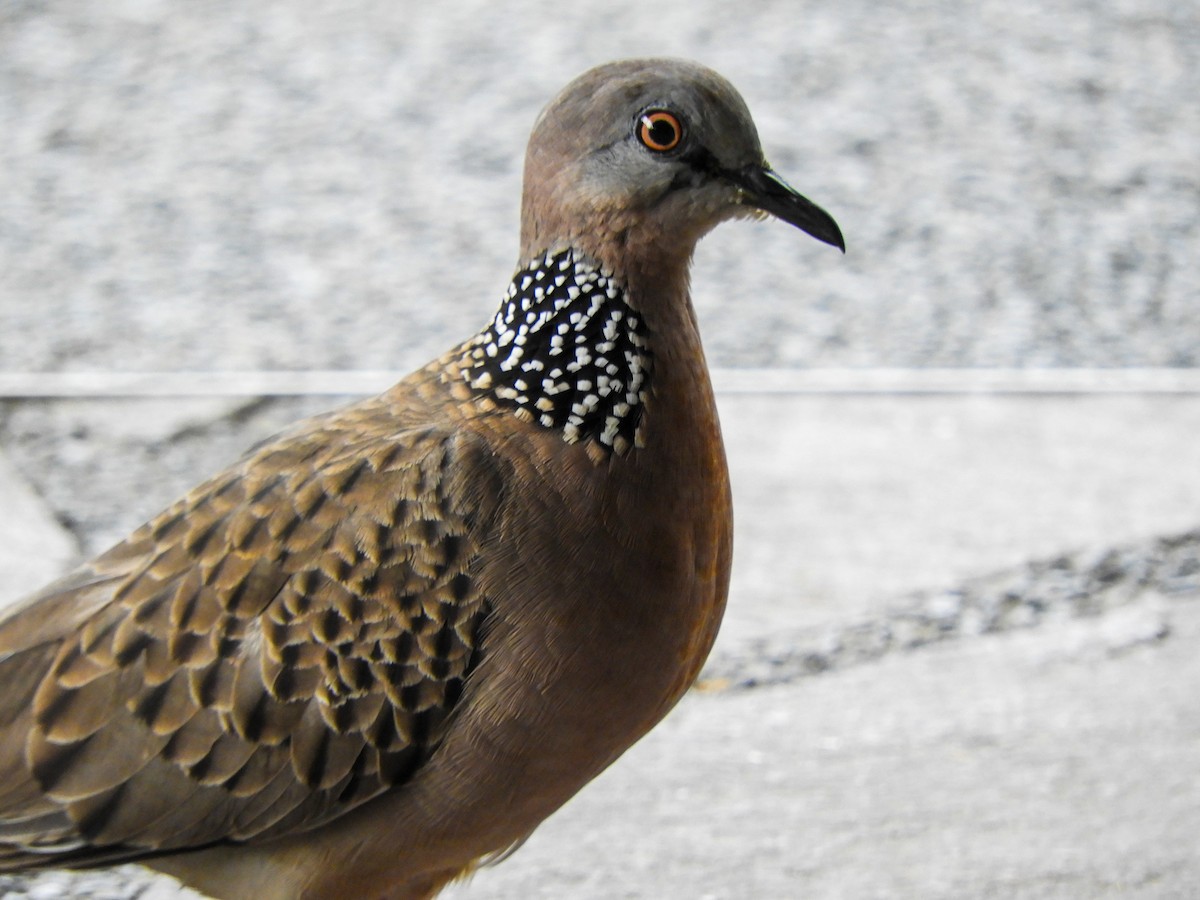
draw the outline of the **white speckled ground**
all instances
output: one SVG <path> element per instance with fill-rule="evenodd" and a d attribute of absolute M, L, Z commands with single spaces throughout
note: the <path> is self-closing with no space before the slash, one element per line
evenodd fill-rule
<path fill-rule="evenodd" d="M 769 156 L 783 175 L 836 215 L 849 239 L 846 258 L 769 222 L 725 227 L 701 246 L 695 289 L 714 365 L 813 365 L 1194 364 L 1200 343 L 1196 144 L 1200 115 L 1200 23 L 1194 6 L 1158 0 L 1060 0 L 1019 11 L 997 0 L 976 4 L 894 2 L 706 4 L 687 3 L 493 4 L 467 0 L 445 7 L 360 0 L 331 7 L 309 2 L 172 4 L 155 0 L 119 0 L 99 6 L 65 1 L 47 4 L 8 2 L 0 11 L 0 364 L 5 368 L 385 368 L 422 360 L 483 321 L 513 267 L 521 153 L 535 112 L 565 81 L 597 61 L 649 53 L 696 57 L 728 75 L 748 98 Z"/>

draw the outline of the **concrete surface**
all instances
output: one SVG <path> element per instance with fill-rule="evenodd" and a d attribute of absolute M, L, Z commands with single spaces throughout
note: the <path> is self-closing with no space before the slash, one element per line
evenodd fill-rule
<path fill-rule="evenodd" d="M 747 641 L 776 631 L 875 616 L 899 596 L 1077 549 L 1122 544 L 1189 529 L 1200 515 L 1200 473 L 1195 473 L 1191 444 L 1200 432 L 1200 396 L 796 396 L 739 394 L 718 397 L 737 504 L 733 596 L 719 646 L 733 652 Z M 14 404 L 4 419 L 5 449 L 32 489 L 0 477 L 0 491 L 42 497 L 48 509 L 7 519 L 29 546 L 60 547 L 59 520 L 69 523 L 88 554 L 100 552 L 198 482 L 295 417 L 338 402 L 325 397 L 261 405 L 234 399 L 43 401 Z M 47 579 L 65 558 L 62 549 L 49 553 L 29 583 Z M 19 595 L 10 583 L 0 587 L 0 604 Z M 34 539 L 42 521 L 52 532 Z"/>
<path fill-rule="evenodd" d="M 869 0 L 727 3 L 710 0 L 562 2 L 458 0 L 452 6 L 381 0 L 170 3 L 165 0 L 11 2 L 0 9 L 0 367 L 15 369 L 389 368 L 420 364 L 489 316 L 514 266 L 521 156 L 533 117 L 554 91 L 593 63 L 639 54 L 679 55 L 707 62 L 737 84 L 755 115 L 768 157 L 789 180 L 833 213 L 848 238 L 846 257 L 771 222 L 718 229 L 700 248 L 693 285 L 713 365 L 1195 365 L 1200 359 L 1197 143 L 1200 139 L 1200 6 L 1168 0 L 1054 0 L 1018 9 L 1005 0 Z"/>
<path fill-rule="evenodd" d="M 542 828 L 513 858 L 450 892 L 449 897 L 695 898 L 792 897 L 1186 897 L 1199 887 L 1200 795 L 1192 784 L 1200 758 L 1200 717 L 1194 707 L 1200 593 L 1165 594 L 1132 574 L 1129 597 L 1097 616 L 1053 615 L 1017 632 L 956 640 L 772 686 L 691 693 L 668 720 Z M 749 397 L 722 397 L 740 526 L 731 609 L 713 660 L 719 689 L 727 671 L 756 671 L 758 645 L 789 648 L 885 615 L 906 590 L 947 588 L 1024 560 L 1176 531 L 1194 523 L 1200 473 L 1185 456 L 1200 398 L 1011 398 Z M 132 896 L 148 883 L 134 868 L 111 875 L 43 875 L 31 884 L 46 896 Z M 153 428 L 142 403 L 102 404 L 106 434 L 142 434 L 155 447 L 195 418 L 175 409 Z M 21 567 L 10 545 L 0 544 L 0 566 Z M 155 897 L 179 896 L 168 880 L 158 880 Z M 229 419 L 208 429 L 222 444 Z M 27 889 L 0 882 L 11 897 Z M 25 522 L 33 539 L 38 518 Z"/>
<path fill-rule="evenodd" d="M 719 399 L 736 500 L 733 596 L 721 638 L 722 647 L 784 627 L 801 627 L 874 616 L 902 593 L 951 585 L 970 577 L 1081 548 L 1120 544 L 1185 530 L 1200 522 L 1200 477 L 1194 443 L 1200 432 L 1200 397 L 882 397 L 860 396 L 801 397 L 727 395 Z"/>
<path fill-rule="evenodd" d="M 542 828 L 512 859 L 446 895 L 453 898 L 679 898 L 721 900 L 748 898 L 1046 898 L 1191 898 L 1200 894 L 1196 823 L 1200 821 L 1200 720 L 1194 699 L 1200 679 L 1200 603 L 1177 600 L 1169 641 L 1131 646 L 1107 641 L 1104 621 L 1066 622 L 1041 629 L 949 644 L 785 686 L 728 694 L 690 694 L 670 718 Z"/>
<path fill-rule="evenodd" d="M 71 533 L 56 520 L 52 511 L 18 474 L 4 454 L 0 451 L 0 549 L 0 601 L 0 607 L 61 575 L 78 556 L 78 546 Z"/>

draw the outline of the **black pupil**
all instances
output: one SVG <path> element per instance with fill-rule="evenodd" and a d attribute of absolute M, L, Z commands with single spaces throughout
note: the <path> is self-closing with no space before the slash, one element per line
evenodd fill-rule
<path fill-rule="evenodd" d="M 670 145 L 676 140 L 676 133 L 675 128 L 669 120 L 661 118 L 656 120 L 651 121 L 648 131 L 648 136 L 651 143 L 661 147 Z"/>

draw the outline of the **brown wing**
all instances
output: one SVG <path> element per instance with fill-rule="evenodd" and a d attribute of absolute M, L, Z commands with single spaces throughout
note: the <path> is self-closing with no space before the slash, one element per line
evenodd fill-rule
<path fill-rule="evenodd" d="M 311 828 L 405 781 L 436 746 L 475 659 L 478 630 L 486 605 L 471 579 L 471 563 L 500 492 L 486 477 L 487 458 L 463 436 L 432 428 L 387 434 L 395 425 L 378 406 L 367 404 L 262 447 L 238 466 L 204 484 L 87 567 L 41 593 L 0 626 L 0 839 L 0 869 L 52 863 L 58 850 L 73 862 L 120 858 L 221 841 L 260 838 Z"/>

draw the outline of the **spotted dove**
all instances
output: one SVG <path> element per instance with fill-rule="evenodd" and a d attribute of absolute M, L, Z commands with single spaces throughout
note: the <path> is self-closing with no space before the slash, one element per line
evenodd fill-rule
<path fill-rule="evenodd" d="M 724 219 L 770 214 L 843 248 L 836 223 L 767 167 L 748 108 L 727 81 L 701 65 L 641 59 L 600 66 L 569 84 L 536 121 L 526 158 L 519 267 L 494 316 L 480 332 L 379 396 L 301 423 L 260 445 L 106 552 L 29 598 L 0 624 L 0 871 L 140 861 L 221 898 L 421 898 L 515 845 L 661 719 L 694 681 L 716 635 L 725 603 L 731 555 L 731 503 L 723 445 L 687 281 L 695 242 Z"/>

